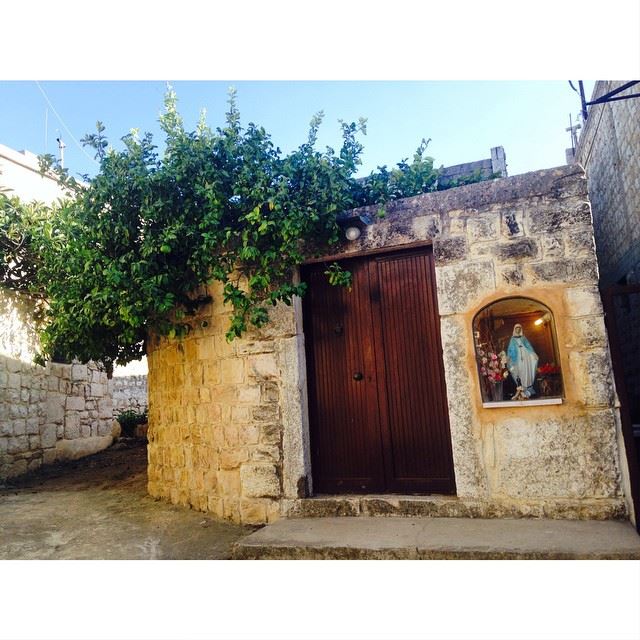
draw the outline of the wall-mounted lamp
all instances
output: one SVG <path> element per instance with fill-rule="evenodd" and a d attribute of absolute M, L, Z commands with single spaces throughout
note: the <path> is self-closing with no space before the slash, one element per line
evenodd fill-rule
<path fill-rule="evenodd" d="M 546 324 L 550 321 L 551 317 L 549 313 L 547 312 L 542 316 L 533 322 L 535 326 L 540 326 Z"/>
<path fill-rule="evenodd" d="M 356 226 L 351 226 L 346 228 L 345 233 L 346 240 L 353 241 L 359 238 L 361 234 L 360 228 Z"/>
<path fill-rule="evenodd" d="M 364 228 L 373 223 L 370 217 L 366 215 L 359 215 L 348 217 L 340 218 L 336 221 L 344 231 L 346 239 L 353 242 L 359 238 Z"/>

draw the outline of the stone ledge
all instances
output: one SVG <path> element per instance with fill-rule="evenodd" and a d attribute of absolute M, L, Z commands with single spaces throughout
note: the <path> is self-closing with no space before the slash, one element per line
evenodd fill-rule
<path fill-rule="evenodd" d="M 559 405 L 563 403 L 563 398 L 542 398 L 523 401 L 518 400 L 518 401 L 513 400 L 489 402 L 483 402 L 483 408 L 506 408 L 521 407 L 534 406 L 555 405 Z"/>
<path fill-rule="evenodd" d="M 514 518 L 584 520 L 626 520 L 629 515 L 623 498 L 573 500 L 567 499 L 535 499 L 514 501 L 504 500 L 483 500 L 459 498 L 454 496 L 346 495 L 342 496 L 324 496 L 284 501 L 282 512 L 284 518 L 363 517 L 437 517 L 460 518 Z"/>
<path fill-rule="evenodd" d="M 446 213 L 457 210 L 473 209 L 512 202 L 539 196 L 550 196 L 556 199 L 587 194 L 586 178 L 581 165 L 573 164 L 535 171 L 510 177 L 486 181 L 436 192 L 423 194 L 390 202 L 386 206 L 386 221 L 393 220 L 399 216 L 433 213 Z M 348 211 L 344 216 L 369 215 L 375 220 L 379 205 L 372 205 Z"/>

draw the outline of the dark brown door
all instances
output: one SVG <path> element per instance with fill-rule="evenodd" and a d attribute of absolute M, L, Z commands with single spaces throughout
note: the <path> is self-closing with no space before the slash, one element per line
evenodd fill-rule
<path fill-rule="evenodd" d="M 309 288 L 303 304 L 307 350 L 313 482 L 317 493 L 384 492 L 409 493 L 454 493 L 455 489 L 439 330 L 432 254 L 430 249 L 341 261 L 341 265 L 353 273 L 352 290 L 330 286 L 325 275 L 326 265 L 310 265 L 303 273 Z"/>
<path fill-rule="evenodd" d="M 613 285 L 601 292 L 603 301 L 617 394 L 620 402 L 620 412 L 622 431 L 628 467 L 630 490 L 636 516 L 636 529 L 640 535 L 640 366 L 638 362 L 638 354 L 640 350 L 640 284 Z"/>

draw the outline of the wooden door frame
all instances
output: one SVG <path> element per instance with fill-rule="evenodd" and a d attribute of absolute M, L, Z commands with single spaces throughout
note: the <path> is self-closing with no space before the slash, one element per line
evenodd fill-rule
<path fill-rule="evenodd" d="M 310 429 L 306 351 L 305 344 L 307 336 L 304 326 L 301 297 L 294 297 L 293 310 L 296 329 L 296 346 L 289 351 L 288 363 L 292 369 L 293 376 L 285 393 L 281 395 L 283 406 L 283 487 L 285 499 L 292 500 L 311 497 L 318 493 L 314 490 L 311 462 Z M 309 259 L 296 268 L 293 278 L 296 282 L 300 281 L 302 269 L 307 265 L 321 262 L 325 263 L 383 253 L 392 253 L 409 249 L 432 246 L 432 239 L 383 248 L 359 250 Z"/>
<path fill-rule="evenodd" d="M 427 239 L 408 243 L 391 247 L 382 247 L 361 249 L 350 252 L 346 252 L 310 258 L 301 265 L 301 268 L 305 266 L 320 263 L 337 262 L 354 258 L 360 258 L 383 254 L 384 255 L 428 247 L 433 247 L 433 239 Z"/>
<path fill-rule="evenodd" d="M 308 368 L 308 364 L 306 352 L 306 341 L 309 335 L 304 326 L 304 316 L 301 305 L 295 310 L 304 340 L 304 344 L 300 356 L 299 365 L 302 369 L 304 377 L 304 387 L 302 412 L 304 416 L 302 438 L 305 445 L 305 467 L 307 482 L 306 492 L 304 496 L 299 494 L 298 497 L 312 497 L 315 493 L 313 486 L 313 470 L 311 462 L 311 440 Z M 355 251 L 351 253 L 342 253 L 310 259 L 304 262 L 297 270 L 297 278 L 302 279 L 302 272 L 305 267 L 326 263 L 380 256 L 387 256 L 421 250 L 433 249 L 433 241 L 427 240 L 389 247 L 384 247 Z M 455 460 L 453 453 L 453 441 L 449 416 L 448 397 L 444 368 L 443 372 L 443 401 L 448 430 L 448 443 L 453 475 L 453 492 L 449 495 L 457 495 L 457 486 Z M 437 338 L 442 352 L 443 346 L 440 325 L 441 318 L 438 307 L 439 302 L 436 281 L 436 273 L 434 261 L 430 260 L 430 275 L 433 279 L 434 291 L 435 310 L 437 317 Z M 405 495 L 402 493 L 395 493 L 390 492 L 389 495 Z"/>

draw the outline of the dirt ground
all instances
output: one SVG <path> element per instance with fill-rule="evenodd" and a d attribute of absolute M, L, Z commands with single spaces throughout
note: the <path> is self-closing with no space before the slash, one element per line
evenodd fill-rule
<path fill-rule="evenodd" d="M 155 500 L 146 494 L 146 442 L 132 441 L 119 443 L 100 453 L 77 461 L 53 465 L 28 476 L 0 485 L 0 559 L 229 559 L 231 545 L 254 529 L 221 522 L 206 514 Z"/>

